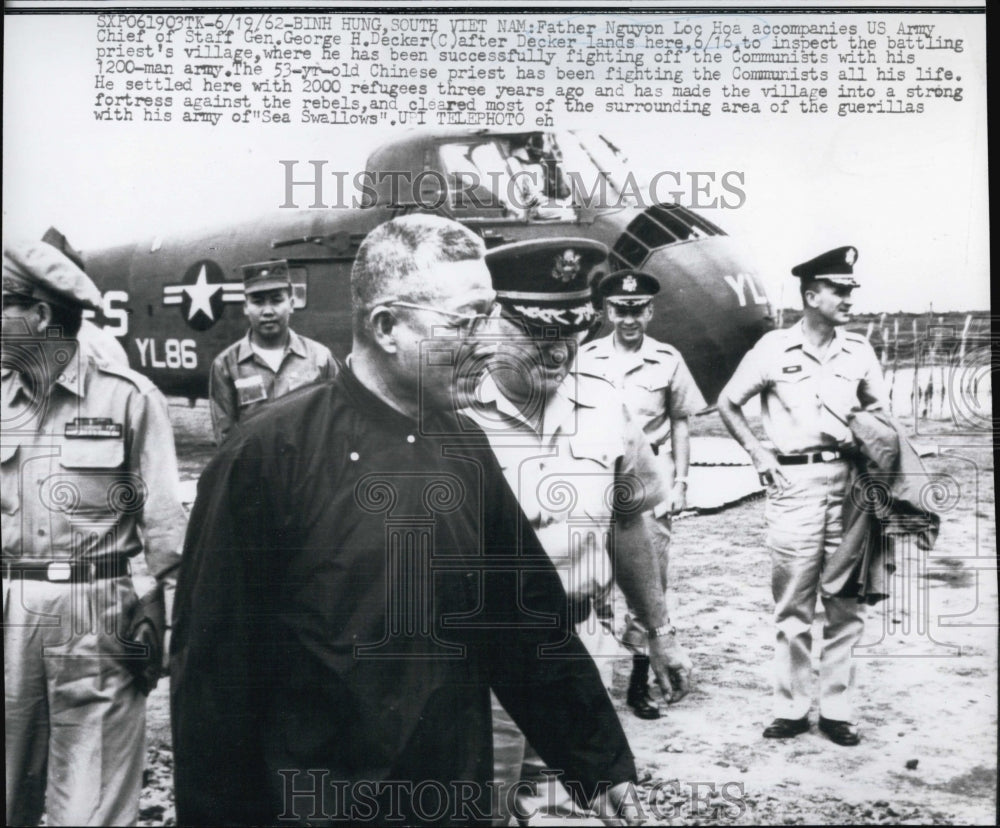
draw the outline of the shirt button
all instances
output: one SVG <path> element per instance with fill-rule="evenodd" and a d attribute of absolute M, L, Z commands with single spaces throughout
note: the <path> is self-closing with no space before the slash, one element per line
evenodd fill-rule
<path fill-rule="evenodd" d="M 44 537 L 46 533 L 44 529 L 39 529 L 38 532 L 38 536 L 43 537 Z"/>
<path fill-rule="evenodd" d="M 358 461 L 359 459 L 359 454 L 356 452 L 351 452 L 349 456 L 351 461 Z"/>
<path fill-rule="evenodd" d="M 415 436 L 411 434 L 406 437 L 407 442 L 411 444 L 415 442 Z"/>

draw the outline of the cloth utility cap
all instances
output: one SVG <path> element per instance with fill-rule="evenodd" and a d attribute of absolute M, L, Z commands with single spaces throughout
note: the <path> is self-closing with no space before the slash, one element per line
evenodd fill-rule
<path fill-rule="evenodd" d="M 614 305 L 634 307 L 641 307 L 649 304 L 661 288 L 656 278 L 649 274 L 634 270 L 620 270 L 605 276 L 598 285 L 598 294 L 601 299 Z"/>
<path fill-rule="evenodd" d="M 793 276 L 808 279 L 823 279 L 838 285 L 859 288 L 859 283 L 853 275 L 853 269 L 858 257 L 858 250 L 852 246 L 845 246 L 831 250 L 792 268 L 791 272 Z"/>
<path fill-rule="evenodd" d="M 608 249 L 602 242 L 580 238 L 553 238 L 517 242 L 493 248 L 487 252 L 485 258 L 499 302 L 507 315 L 534 327 L 558 326 L 563 332 L 570 333 L 591 329 L 597 319 L 597 312 L 593 304 L 591 282 L 593 271 L 606 260 Z"/>
<path fill-rule="evenodd" d="M 51 245 L 61 252 L 82 270 L 86 270 L 83 259 L 79 251 L 75 250 L 64 235 L 56 227 L 50 227 L 41 238 L 42 241 Z"/>
<path fill-rule="evenodd" d="M 2 290 L 4 302 L 21 300 L 49 302 L 69 307 L 82 307 L 86 309 L 99 310 L 101 305 L 101 293 L 91 279 L 72 261 L 52 245 L 42 241 L 5 244 L 3 249 Z"/>
<path fill-rule="evenodd" d="M 245 267 L 243 271 L 244 293 L 248 294 L 279 289 L 291 289 L 291 283 L 287 265 L 283 262 L 274 262 Z"/>

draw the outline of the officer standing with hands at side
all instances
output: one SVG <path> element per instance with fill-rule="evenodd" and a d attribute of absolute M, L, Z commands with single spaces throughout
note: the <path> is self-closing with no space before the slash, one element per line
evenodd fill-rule
<path fill-rule="evenodd" d="M 136 823 L 145 752 L 145 697 L 162 666 L 152 641 L 132 629 L 140 612 L 128 560 L 143 550 L 150 571 L 164 587 L 169 607 L 185 524 L 179 493 L 174 443 L 165 399 L 150 381 L 130 369 L 99 360 L 77 338 L 84 308 L 98 309 L 101 296 L 93 282 L 65 256 L 46 242 L 4 245 L 3 258 L 2 389 L 2 516 L 6 795 L 6 824 L 37 825 L 44 811 L 48 825 L 126 825 Z"/>
<path fill-rule="evenodd" d="M 220 445 L 237 422 L 251 412 L 299 387 L 318 380 L 331 379 L 338 374 L 339 364 L 327 347 L 292 330 L 288 324 L 293 311 L 292 285 L 287 267 L 280 262 L 270 266 L 247 268 L 244 272 L 245 313 L 250 325 L 247 335 L 220 353 L 213 362 L 209 383 L 209 398 L 215 441 Z"/>
<path fill-rule="evenodd" d="M 842 452 L 853 442 L 846 415 L 854 408 L 884 403 L 887 395 L 876 354 L 864 336 L 840 330 L 850 319 L 852 290 L 859 285 L 853 274 L 857 249 L 849 246 L 835 249 L 791 269 L 799 279 L 804 311 L 801 321 L 789 328 L 767 333 L 744 358 L 718 400 L 720 414 L 732 434 L 748 452 L 769 493 L 766 509 L 767 541 L 772 560 L 772 583 L 777 631 L 775 655 L 774 721 L 763 731 L 764 738 L 788 738 L 809 730 L 812 626 L 818 592 L 825 610 L 820 672 L 819 729 L 838 745 L 855 746 L 861 739 L 853 722 L 852 695 L 854 676 L 852 649 L 863 633 L 862 605 L 853 597 L 839 597 L 825 588 L 856 563 L 837 551 L 842 538 L 842 512 L 852 465 Z M 740 407 L 756 394 L 761 394 L 763 426 L 775 449 L 765 447 L 750 429 Z"/>
<path fill-rule="evenodd" d="M 580 362 L 583 369 L 603 376 L 615 385 L 632 416 L 642 428 L 658 461 L 658 467 L 670 501 L 670 514 L 686 508 L 687 479 L 690 451 L 688 417 L 704 408 L 706 404 L 681 354 L 674 348 L 647 335 L 646 329 L 653 316 L 653 298 L 660 290 L 659 282 L 650 274 L 632 270 L 623 270 L 606 275 L 597 286 L 597 293 L 613 333 L 581 347 Z M 633 651 L 633 666 L 626 701 L 640 719 L 657 719 L 661 713 L 648 692 L 649 660 L 646 650 L 646 631 L 631 609 L 623 642 Z M 668 514 L 659 520 L 647 520 L 659 557 L 661 589 L 667 593 L 671 522 Z M 669 451 L 662 450 L 669 443 Z"/>

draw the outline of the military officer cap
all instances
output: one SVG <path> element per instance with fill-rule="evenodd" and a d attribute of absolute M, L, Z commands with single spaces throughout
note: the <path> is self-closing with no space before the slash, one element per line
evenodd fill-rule
<path fill-rule="evenodd" d="M 858 250 L 852 246 L 844 246 L 824 253 L 808 261 L 793 267 L 791 271 L 792 275 L 804 279 L 822 279 L 841 286 L 856 288 L 860 286 L 853 274 L 853 268 L 858 256 Z"/>
<path fill-rule="evenodd" d="M 597 320 L 597 313 L 592 300 L 591 278 L 595 269 L 606 260 L 608 249 L 603 243 L 583 238 L 551 238 L 516 242 L 493 248 L 486 253 L 485 260 L 491 274 L 493 286 L 504 314 L 532 327 L 557 326 L 562 333 L 573 333 L 591 329 Z"/>
<path fill-rule="evenodd" d="M 283 262 L 270 262 L 247 267 L 243 269 L 244 294 L 248 294 L 281 289 L 291 289 L 291 283 L 287 265 Z"/>
<path fill-rule="evenodd" d="M 616 306 L 642 307 L 650 303 L 655 295 L 660 291 L 660 285 L 656 278 L 649 274 L 639 271 L 626 269 L 614 272 L 604 277 L 598 285 L 598 296 L 604 301 Z"/>
<path fill-rule="evenodd" d="M 85 267 L 83 259 L 80 253 L 72 247 L 64 235 L 56 227 L 50 227 L 42 237 L 42 241 L 51 245 L 57 249 L 73 262 L 76 266 L 85 271 Z"/>
<path fill-rule="evenodd" d="M 89 277 L 65 255 L 50 244 L 41 241 L 5 244 L 3 250 L 2 287 L 4 303 L 23 301 L 35 302 L 43 301 L 63 306 L 99 310 L 101 301 L 100 291 Z"/>

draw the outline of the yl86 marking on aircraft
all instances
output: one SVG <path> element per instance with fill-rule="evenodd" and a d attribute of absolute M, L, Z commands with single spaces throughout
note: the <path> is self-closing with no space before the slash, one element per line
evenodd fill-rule
<path fill-rule="evenodd" d="M 671 203 L 644 205 L 629 192 L 627 163 L 613 143 L 600 136 L 586 138 L 574 132 L 426 131 L 410 132 L 372 152 L 367 163 L 367 181 L 379 183 L 367 191 L 367 202 L 357 208 L 282 210 L 263 218 L 197 234 L 150 240 L 96 251 L 84 256 L 85 268 L 103 292 L 104 306 L 96 321 L 121 340 L 133 367 L 148 375 L 166 393 L 194 398 L 206 396 L 209 370 L 214 356 L 245 333 L 242 283 L 248 268 L 286 268 L 294 287 L 294 329 L 326 344 L 343 359 L 351 346 L 350 271 L 360 243 L 372 228 L 402 213 L 436 205 L 436 211 L 451 216 L 481 235 L 488 246 L 541 237 L 575 237 L 600 240 L 612 251 L 605 271 L 628 267 L 652 273 L 661 283 L 649 334 L 680 349 L 706 399 L 713 401 L 744 353 L 772 326 L 771 309 L 756 273 L 742 248 L 720 228 L 686 207 Z M 533 177 L 538 191 L 526 193 L 524 181 Z M 420 180 L 419 193 L 406 185 Z M 296 180 L 309 175 L 297 169 Z"/>

